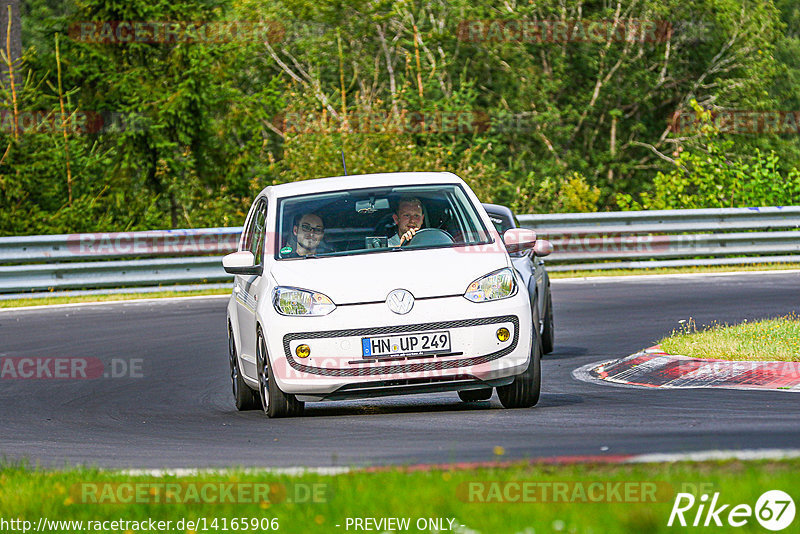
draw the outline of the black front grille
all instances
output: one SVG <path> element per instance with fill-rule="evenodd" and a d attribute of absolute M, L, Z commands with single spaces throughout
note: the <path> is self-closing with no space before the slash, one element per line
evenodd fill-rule
<path fill-rule="evenodd" d="M 292 368 L 300 372 L 325 376 L 367 376 L 394 373 L 410 373 L 441 370 L 481 364 L 498 359 L 510 353 L 516 348 L 519 338 L 519 320 L 517 316 L 509 315 L 500 317 L 478 318 L 453 321 L 343 330 L 333 330 L 317 332 L 293 333 L 284 336 L 283 345 L 287 361 Z M 290 350 L 290 342 L 297 339 L 320 339 L 337 337 L 370 336 L 442 329 L 453 329 L 501 323 L 510 321 L 514 326 L 514 335 L 511 343 L 501 350 L 485 355 L 455 360 L 425 362 L 364 368 L 338 369 L 324 369 L 301 364 L 293 356 Z"/>

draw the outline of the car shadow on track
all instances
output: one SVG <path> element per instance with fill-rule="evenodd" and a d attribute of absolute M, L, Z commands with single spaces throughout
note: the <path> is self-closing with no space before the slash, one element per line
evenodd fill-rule
<path fill-rule="evenodd" d="M 473 412 L 487 413 L 493 411 L 502 412 L 510 414 L 517 413 L 534 412 L 538 409 L 578 404 L 583 402 L 582 398 L 575 395 L 543 393 L 536 407 L 526 409 L 512 410 L 505 410 L 495 396 L 490 400 L 466 403 L 456 400 L 451 402 L 445 399 L 434 402 L 429 398 L 424 401 L 411 404 L 406 401 L 390 400 L 383 402 L 374 402 L 364 405 L 358 405 L 356 401 L 339 401 L 328 403 L 307 403 L 303 417 L 323 417 L 404 414 L 422 413 L 426 414 L 437 413 Z"/>
<path fill-rule="evenodd" d="M 589 353 L 589 349 L 587 347 L 569 346 L 557 346 L 552 353 L 543 356 L 543 361 L 558 360 L 562 360 L 585 355 Z"/>

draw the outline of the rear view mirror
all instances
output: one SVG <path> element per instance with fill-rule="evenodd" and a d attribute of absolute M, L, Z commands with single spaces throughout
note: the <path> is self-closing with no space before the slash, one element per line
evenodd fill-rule
<path fill-rule="evenodd" d="M 380 210 L 385 210 L 390 208 L 390 204 L 388 198 L 371 198 L 368 200 L 360 200 L 355 203 L 355 210 L 359 213 L 373 213 Z"/>
<path fill-rule="evenodd" d="M 533 248 L 536 242 L 536 232 L 530 229 L 518 228 L 513 228 L 506 231 L 503 235 L 503 241 L 509 253 L 514 253 L 519 251 Z"/>
<path fill-rule="evenodd" d="M 237 275 L 261 275 L 263 267 L 261 265 L 255 266 L 255 258 L 252 252 L 248 251 L 239 251 L 227 255 L 223 257 L 223 267 L 227 273 Z"/>
<path fill-rule="evenodd" d="M 535 244 L 532 250 L 533 254 L 538 257 L 543 257 L 548 255 L 552 252 L 554 248 L 551 242 L 547 240 L 542 239 L 538 239 Z"/>

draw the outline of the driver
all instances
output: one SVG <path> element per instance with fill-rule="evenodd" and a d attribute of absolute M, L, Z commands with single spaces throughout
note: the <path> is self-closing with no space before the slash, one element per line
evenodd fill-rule
<path fill-rule="evenodd" d="M 400 199 L 395 214 L 393 214 L 393 220 L 397 227 L 397 233 L 393 235 L 389 238 L 387 243 L 389 247 L 398 247 L 411 240 L 424 223 L 424 216 L 421 202 L 418 198 L 412 197 L 405 197 Z"/>

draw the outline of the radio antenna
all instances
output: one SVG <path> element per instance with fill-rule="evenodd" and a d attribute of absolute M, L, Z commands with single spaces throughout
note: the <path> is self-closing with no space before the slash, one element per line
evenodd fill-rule
<path fill-rule="evenodd" d="M 344 167 L 344 175 L 347 176 L 347 171 L 345 162 L 345 158 L 343 149 L 341 150 L 343 169 Z"/>

